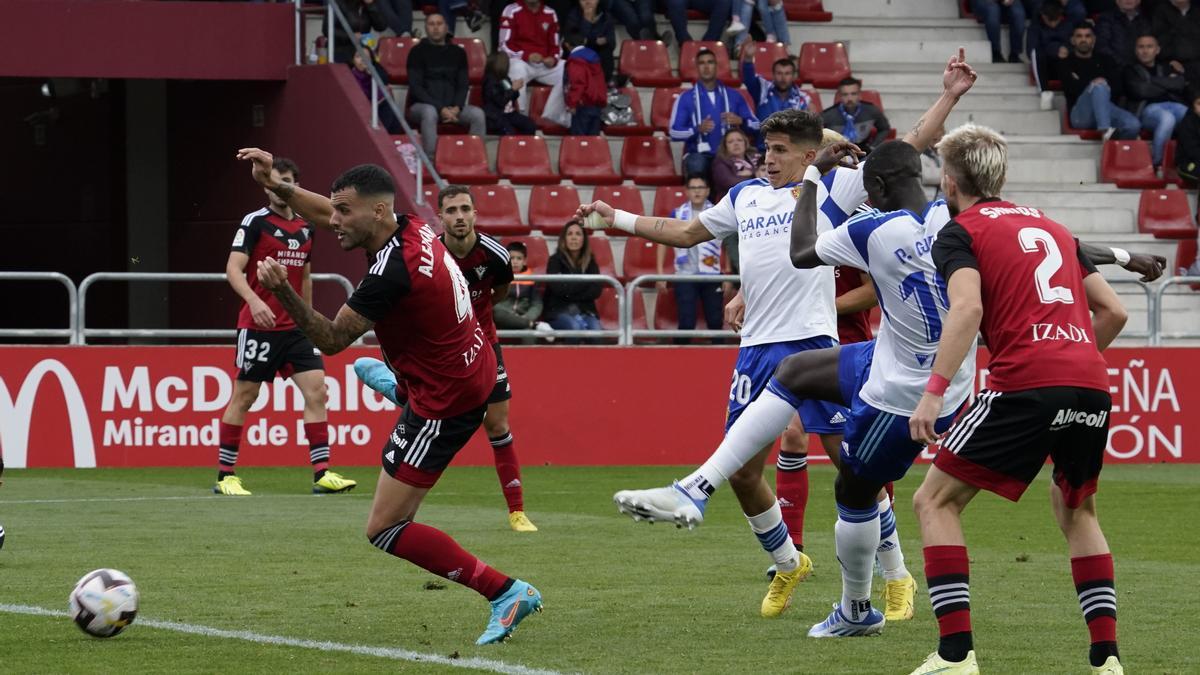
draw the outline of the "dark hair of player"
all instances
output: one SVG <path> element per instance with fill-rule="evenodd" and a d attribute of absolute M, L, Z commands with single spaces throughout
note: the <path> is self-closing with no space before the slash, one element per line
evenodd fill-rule
<path fill-rule="evenodd" d="M 281 174 L 290 172 L 297 183 L 300 179 L 301 173 L 297 164 L 292 159 L 276 156 L 273 159 L 273 168 Z"/>
<path fill-rule="evenodd" d="M 354 188 L 359 195 L 382 195 L 395 196 L 395 190 L 394 181 L 385 168 L 372 164 L 363 164 L 351 168 L 339 176 L 333 183 L 331 187 L 331 193 L 335 193 L 348 188 Z"/>
<path fill-rule="evenodd" d="M 819 117 L 808 111 L 792 109 L 776 111 L 761 123 L 760 132 L 764 138 L 770 134 L 782 134 L 787 135 L 792 143 L 817 147 L 821 144 L 823 133 L 823 123 Z"/>
<path fill-rule="evenodd" d="M 468 187 L 460 184 L 450 184 L 439 191 L 438 198 L 438 208 L 440 211 L 446 200 L 459 195 L 465 194 L 471 198 L 472 207 L 474 205 L 473 198 Z"/>
<path fill-rule="evenodd" d="M 897 179 L 921 177 L 921 167 L 920 154 L 912 145 L 898 140 L 886 142 L 873 150 L 870 155 L 870 160 L 865 163 L 863 170 L 865 179 L 869 180 L 877 176 L 886 183 Z"/>

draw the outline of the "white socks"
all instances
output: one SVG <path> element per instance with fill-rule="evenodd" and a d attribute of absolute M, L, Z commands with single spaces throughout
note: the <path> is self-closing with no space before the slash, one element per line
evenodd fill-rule
<path fill-rule="evenodd" d="M 891 499 L 886 494 L 878 503 L 880 530 L 880 539 L 876 553 L 885 580 L 891 581 L 905 578 L 910 574 L 905 566 L 903 554 L 901 548 Z"/>
<path fill-rule="evenodd" d="M 772 556 L 778 571 L 783 572 L 790 572 L 795 570 L 799 561 L 799 554 L 783 522 L 780 506 L 777 501 L 767 511 L 755 516 L 746 516 L 751 528 L 759 540 L 764 550 Z"/>
<path fill-rule="evenodd" d="M 880 522 L 877 505 L 864 509 L 853 509 L 837 504 L 839 517 L 835 526 L 835 537 L 837 556 L 842 568 L 843 591 L 840 609 L 846 618 L 854 622 L 861 622 L 870 611 L 870 601 L 873 572 L 874 555 L 880 541 Z"/>
<path fill-rule="evenodd" d="M 766 446 L 772 443 L 781 434 L 796 412 L 794 406 L 765 388 L 762 393 L 744 409 L 741 415 L 732 426 L 717 449 L 704 464 L 686 477 L 678 481 L 693 499 L 705 499 Z M 704 488 L 705 483 L 712 488 L 706 492 Z"/>

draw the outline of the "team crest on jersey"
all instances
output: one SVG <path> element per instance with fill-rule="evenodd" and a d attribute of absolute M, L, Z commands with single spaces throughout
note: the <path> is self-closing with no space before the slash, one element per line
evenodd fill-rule
<path fill-rule="evenodd" d="M 542 26 L 543 31 L 549 31 L 550 26 L 550 22 L 544 22 L 543 21 Z"/>
<path fill-rule="evenodd" d="M 793 199 L 798 199 L 803 185 L 798 185 L 791 188 L 791 194 Z"/>
<path fill-rule="evenodd" d="M 488 268 L 484 265 L 479 265 L 474 268 L 474 271 L 478 277 L 478 279 L 482 281 L 485 277 Z"/>

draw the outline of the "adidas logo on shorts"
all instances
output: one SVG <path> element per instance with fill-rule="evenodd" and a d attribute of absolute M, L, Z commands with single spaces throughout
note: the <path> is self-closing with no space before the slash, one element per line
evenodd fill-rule
<path fill-rule="evenodd" d="M 830 424 L 842 424 L 846 422 L 846 419 L 839 410 L 829 421 Z"/>

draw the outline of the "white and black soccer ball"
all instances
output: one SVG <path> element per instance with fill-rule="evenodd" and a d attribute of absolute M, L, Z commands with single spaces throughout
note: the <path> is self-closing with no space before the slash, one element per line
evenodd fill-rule
<path fill-rule="evenodd" d="M 118 634 L 134 621 L 138 610 L 139 594 L 133 582 L 125 573 L 112 569 L 99 569 L 88 573 L 79 580 L 69 597 L 70 615 L 75 624 L 87 634 L 100 638 L 112 637 Z"/>

